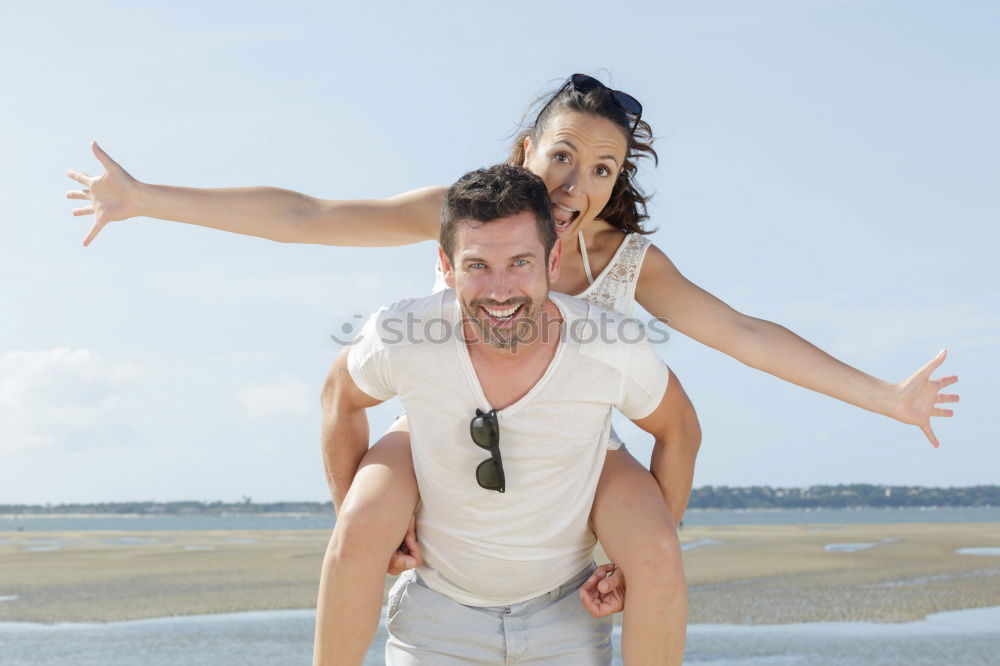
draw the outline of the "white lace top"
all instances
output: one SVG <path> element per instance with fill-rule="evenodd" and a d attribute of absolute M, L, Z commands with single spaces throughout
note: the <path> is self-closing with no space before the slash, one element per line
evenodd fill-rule
<path fill-rule="evenodd" d="M 636 286 L 644 256 L 651 243 L 644 235 L 635 233 L 627 234 L 608 264 L 596 278 L 593 276 L 582 232 L 578 238 L 585 271 L 590 285 L 575 297 L 632 316 Z M 436 267 L 435 283 L 432 292 L 438 292 L 446 288 L 439 262 Z"/>
<path fill-rule="evenodd" d="M 592 273 L 582 232 L 579 236 L 579 244 L 586 274 L 590 285 L 576 297 L 630 316 L 633 312 L 635 291 L 640 270 L 646 252 L 651 244 L 644 235 L 635 233 L 627 234 L 605 269 L 595 279 Z"/>

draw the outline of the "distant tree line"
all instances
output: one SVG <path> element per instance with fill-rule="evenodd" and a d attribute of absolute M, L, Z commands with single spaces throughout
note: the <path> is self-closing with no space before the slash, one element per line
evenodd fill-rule
<path fill-rule="evenodd" d="M 293 514 L 314 514 L 333 513 L 332 503 L 299 502 L 254 503 L 247 498 L 240 502 L 221 502 L 181 501 L 160 503 L 155 501 L 83 504 L 33 505 L 0 505 L 0 514 L 128 514 L 151 515 L 212 515 L 286 513 Z"/>
<path fill-rule="evenodd" d="M 1000 486 L 982 486 L 943 488 L 933 488 L 914 486 L 894 486 L 859 484 L 845 485 L 821 485 L 804 488 L 774 488 L 767 486 L 737 487 L 721 486 L 706 486 L 693 490 L 689 507 L 703 509 L 770 509 L 853 508 L 960 507 L 981 507 L 1000 506 Z"/>
<path fill-rule="evenodd" d="M 799 488 L 705 486 L 693 490 L 689 508 L 702 509 L 774 509 L 952 507 L 1000 507 L 1000 486 L 983 486 L 940 488 L 852 484 L 831 486 L 824 485 Z M 33 505 L 21 504 L 0 505 L 0 514 L 36 515 L 49 514 L 209 515 L 286 513 L 293 514 L 333 514 L 331 502 L 291 502 L 255 503 L 247 496 L 240 502 L 220 502 L 183 501 L 162 503 L 153 501 L 86 504 Z"/>

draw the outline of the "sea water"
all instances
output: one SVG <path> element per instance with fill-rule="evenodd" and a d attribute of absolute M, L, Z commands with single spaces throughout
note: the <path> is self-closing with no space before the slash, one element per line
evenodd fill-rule
<path fill-rule="evenodd" d="M 110 516 L 94 515 L 76 516 L 0 515 L 0 531 L 162 531 L 215 530 L 295 530 L 318 529 L 332 530 L 335 521 L 333 514 L 224 514 L 218 515 L 152 516 L 148 515 Z M 1000 522 L 1000 507 L 968 507 L 964 508 L 883 508 L 791 510 L 687 510 L 684 525 L 762 525 L 915 523 Z"/>
<path fill-rule="evenodd" d="M 0 663 L 4 666 L 52 666 L 71 663 L 75 666 L 174 666 L 181 664 L 188 666 L 300 666 L 310 664 L 315 612 L 290 610 L 165 618 L 100 624 L 78 623 L 58 624 L 0 623 Z M 1000 658 L 1000 607 L 936 613 L 921 621 L 890 624 L 859 622 L 830 622 L 759 626 L 737 625 L 690 625 L 685 663 L 718 666 L 841 666 L 906 664 L 910 666 L 995 666 Z M 364 665 L 383 665 L 382 650 L 386 636 L 381 626 Z M 621 664 L 617 628 L 615 639 L 616 664 Z"/>

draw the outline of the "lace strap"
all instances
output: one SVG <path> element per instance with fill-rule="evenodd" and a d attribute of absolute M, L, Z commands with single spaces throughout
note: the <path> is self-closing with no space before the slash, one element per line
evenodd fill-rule
<path fill-rule="evenodd" d="M 578 240 L 586 276 L 588 280 L 588 284 L 594 284 L 594 278 L 590 264 L 583 233 L 579 231 Z"/>

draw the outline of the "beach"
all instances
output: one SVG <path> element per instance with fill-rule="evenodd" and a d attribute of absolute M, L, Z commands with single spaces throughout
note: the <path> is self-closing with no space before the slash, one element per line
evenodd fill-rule
<path fill-rule="evenodd" d="M 1000 605 L 1000 523 L 911 523 L 901 524 L 700 526 L 685 528 L 681 534 L 690 596 L 691 624 L 780 624 L 829 621 L 905 622 L 921 619 L 932 613 Z M 329 534 L 326 530 L 223 530 L 156 532 L 0 532 L 0 622 L 105 622 L 171 616 L 314 608 L 321 562 Z"/>

